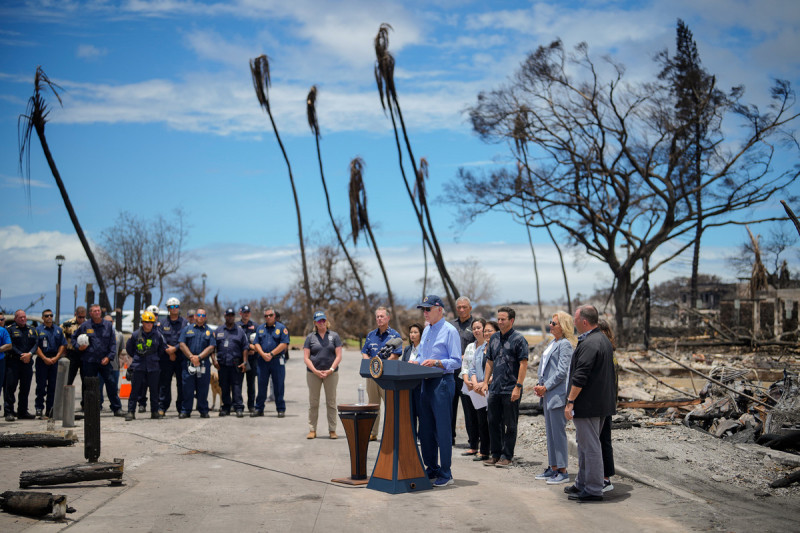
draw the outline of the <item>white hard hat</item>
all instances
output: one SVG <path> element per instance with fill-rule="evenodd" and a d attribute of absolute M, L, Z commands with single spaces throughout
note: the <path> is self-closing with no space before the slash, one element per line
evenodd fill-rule
<path fill-rule="evenodd" d="M 170 297 L 166 302 L 167 307 L 174 306 L 180 306 L 180 301 L 176 298 L 174 297 Z"/>
<path fill-rule="evenodd" d="M 77 344 L 79 347 L 88 346 L 89 344 L 89 338 L 87 334 L 80 334 L 77 338 Z"/>
<path fill-rule="evenodd" d="M 158 306 L 154 305 L 151 305 L 147 307 L 146 311 L 148 311 L 152 313 L 157 316 L 159 314 L 159 310 Z"/>

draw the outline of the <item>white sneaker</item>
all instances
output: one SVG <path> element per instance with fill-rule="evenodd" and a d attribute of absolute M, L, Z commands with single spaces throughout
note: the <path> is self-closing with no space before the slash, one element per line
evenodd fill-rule
<path fill-rule="evenodd" d="M 614 487 L 610 480 L 604 480 L 604 485 L 602 491 L 603 493 L 610 491 L 614 489 Z"/>

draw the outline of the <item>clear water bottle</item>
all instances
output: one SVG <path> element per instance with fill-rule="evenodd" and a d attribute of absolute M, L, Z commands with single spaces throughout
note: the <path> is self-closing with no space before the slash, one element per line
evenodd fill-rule
<path fill-rule="evenodd" d="M 359 384 L 358 389 L 358 400 L 357 405 L 365 405 L 366 403 L 366 392 L 364 382 L 363 384 L 363 381 Z"/>

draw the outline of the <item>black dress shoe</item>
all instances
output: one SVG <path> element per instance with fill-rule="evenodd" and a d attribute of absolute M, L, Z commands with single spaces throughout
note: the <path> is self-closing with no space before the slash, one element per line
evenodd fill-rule
<path fill-rule="evenodd" d="M 16 421 L 14 416 L 9 414 L 10 415 L 5 415 L 5 421 L 10 422 Z"/>
<path fill-rule="evenodd" d="M 151 415 L 151 419 L 160 419 L 165 417 L 157 412 L 152 412 Z"/>
<path fill-rule="evenodd" d="M 243 418 L 243 411 L 241 410 L 237 410 L 236 413 L 236 417 L 239 418 Z"/>
<path fill-rule="evenodd" d="M 285 412 L 283 411 L 281 411 L 277 413 L 277 417 L 280 418 L 284 418 L 285 416 Z"/>
<path fill-rule="evenodd" d="M 219 417 L 224 417 L 229 415 L 231 413 L 221 410 L 220 410 L 218 414 Z"/>
<path fill-rule="evenodd" d="M 27 412 L 23 413 L 18 413 L 17 418 L 21 420 L 26 420 L 35 419 L 36 417 L 35 415 L 28 413 L 30 412 Z"/>
<path fill-rule="evenodd" d="M 582 492 L 574 485 L 570 485 L 570 486 L 564 488 L 564 492 L 567 494 L 574 494 L 576 495 Z"/>
<path fill-rule="evenodd" d="M 263 410 L 257 410 L 250 413 L 250 417 L 263 417 L 264 415 L 264 414 Z"/>
<path fill-rule="evenodd" d="M 35 416 L 41 418 L 43 415 L 43 410 L 41 409 L 36 409 L 36 411 Z"/>
<path fill-rule="evenodd" d="M 113 414 L 116 417 L 125 417 L 126 415 L 121 408 L 113 412 Z"/>
<path fill-rule="evenodd" d="M 185 419 L 190 417 L 190 414 L 185 412 L 180 412 L 179 417 L 177 418 L 181 419 Z"/>
<path fill-rule="evenodd" d="M 135 413 L 134 411 L 130 411 L 126 414 L 125 418 L 125 422 L 135 420 Z"/>
<path fill-rule="evenodd" d="M 200 414 L 201 419 L 202 418 L 209 418 L 210 416 L 208 412 L 204 412 Z"/>
<path fill-rule="evenodd" d="M 139 413 L 145 413 L 147 410 L 145 405 L 139 405 L 138 410 Z"/>

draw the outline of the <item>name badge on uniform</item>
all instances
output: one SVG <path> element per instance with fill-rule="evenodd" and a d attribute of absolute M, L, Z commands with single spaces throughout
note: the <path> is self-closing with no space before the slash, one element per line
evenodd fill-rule
<path fill-rule="evenodd" d="M 47 338 L 44 338 L 43 341 L 43 348 L 48 348 L 48 343 Z"/>
<path fill-rule="evenodd" d="M 224 348 L 228 348 L 229 344 L 227 343 L 229 343 L 228 339 L 225 339 L 223 344 Z"/>

